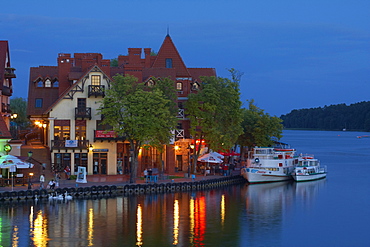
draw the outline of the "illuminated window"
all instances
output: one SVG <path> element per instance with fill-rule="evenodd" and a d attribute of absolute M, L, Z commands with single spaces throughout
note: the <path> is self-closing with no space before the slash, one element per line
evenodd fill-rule
<path fill-rule="evenodd" d="M 97 85 L 95 86 L 101 85 L 101 77 L 98 75 L 92 75 L 91 78 L 91 85 Z"/>
<path fill-rule="evenodd" d="M 50 79 L 47 79 L 45 82 L 45 87 L 51 87 L 51 83 Z"/>
<path fill-rule="evenodd" d="M 177 90 L 182 90 L 182 82 L 177 82 L 176 87 Z"/>

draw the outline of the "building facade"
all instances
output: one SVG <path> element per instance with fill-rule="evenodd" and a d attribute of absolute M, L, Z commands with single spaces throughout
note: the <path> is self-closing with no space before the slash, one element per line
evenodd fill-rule
<path fill-rule="evenodd" d="M 11 118 L 15 116 L 10 107 L 10 98 L 13 92 L 13 88 L 12 79 L 16 78 L 15 69 L 11 67 L 10 56 L 8 41 L 0 41 L 0 95 L 1 108 L 0 125 L 0 156 L 6 155 L 8 152 L 4 150 L 4 146 L 10 142 L 12 138 L 10 131 L 9 132 Z M 14 146 L 10 154 L 20 155 L 20 143 L 13 143 L 12 146 Z"/>
<path fill-rule="evenodd" d="M 88 175 L 108 175 L 127 174 L 130 169 L 130 151 L 128 142 L 111 132 L 106 132 L 104 126 L 100 124 L 103 117 L 97 113 L 104 95 L 104 90 L 108 88 L 115 74 L 132 75 L 138 78 L 138 82 L 151 83 L 151 79 L 168 77 L 173 80 L 178 93 L 177 104 L 179 109 L 178 114 L 179 123 L 174 135 L 174 141 L 166 147 L 165 152 L 161 153 L 154 149 L 142 149 L 139 155 L 138 175 L 146 168 L 158 168 L 168 173 L 188 169 L 190 154 L 189 148 L 191 141 L 189 130 L 189 122 L 186 117 L 183 105 L 190 93 L 196 93 L 199 88 L 201 76 L 217 76 L 214 68 L 187 68 L 169 35 L 167 35 L 157 54 L 152 53 L 152 48 L 128 48 L 128 56 L 118 56 L 118 66 L 110 67 L 110 60 L 106 59 L 99 53 L 89 53 L 59 54 L 57 60 L 57 66 L 42 66 L 30 68 L 30 76 L 27 113 L 31 121 L 37 124 L 40 138 L 45 146 L 49 147 L 51 155 L 51 163 L 55 170 L 62 171 L 67 165 L 71 167 L 72 172 L 77 172 L 77 166 L 86 167 Z"/>

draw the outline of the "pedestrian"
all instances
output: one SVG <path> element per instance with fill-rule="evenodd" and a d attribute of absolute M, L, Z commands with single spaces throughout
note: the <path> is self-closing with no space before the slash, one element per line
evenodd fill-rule
<path fill-rule="evenodd" d="M 55 182 L 53 178 L 49 183 L 49 187 L 50 189 L 54 189 L 55 187 Z"/>
<path fill-rule="evenodd" d="M 40 177 L 40 189 L 43 189 L 44 187 L 45 178 L 44 174 L 41 174 Z"/>
<path fill-rule="evenodd" d="M 69 180 L 70 180 L 70 176 L 71 172 L 70 167 L 67 165 L 64 169 L 65 175 L 66 173 L 66 179 Z"/>

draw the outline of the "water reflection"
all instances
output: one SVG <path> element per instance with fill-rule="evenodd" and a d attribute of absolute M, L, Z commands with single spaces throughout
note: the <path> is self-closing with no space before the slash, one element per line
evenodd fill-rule
<path fill-rule="evenodd" d="M 279 245 L 283 229 L 284 215 L 289 214 L 296 200 L 307 205 L 314 200 L 325 181 L 312 182 L 296 184 L 291 182 L 255 185 L 232 186 L 215 190 L 206 191 L 115 197 L 117 198 L 100 198 L 78 199 L 63 203 L 51 203 L 47 201 L 27 202 L 16 204 L 5 204 L 0 207 L 0 222 L 1 232 L 0 245 L 5 246 L 217 246 L 221 243 L 226 246 L 238 246 L 262 244 L 266 239 L 266 235 L 272 240 L 267 245 Z M 24 233 L 28 228 L 29 234 Z M 4 237 L 8 235 L 11 239 Z"/>

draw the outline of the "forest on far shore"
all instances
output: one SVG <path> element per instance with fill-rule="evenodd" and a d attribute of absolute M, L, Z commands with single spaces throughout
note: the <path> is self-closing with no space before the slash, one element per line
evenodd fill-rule
<path fill-rule="evenodd" d="M 348 105 L 344 104 L 340 104 L 321 107 L 305 109 L 296 109 L 287 114 L 280 117 L 283 121 L 284 128 L 297 129 L 306 129 L 329 130 L 342 130 L 344 129 L 354 131 L 370 131 L 370 102 L 366 101 Z"/>

